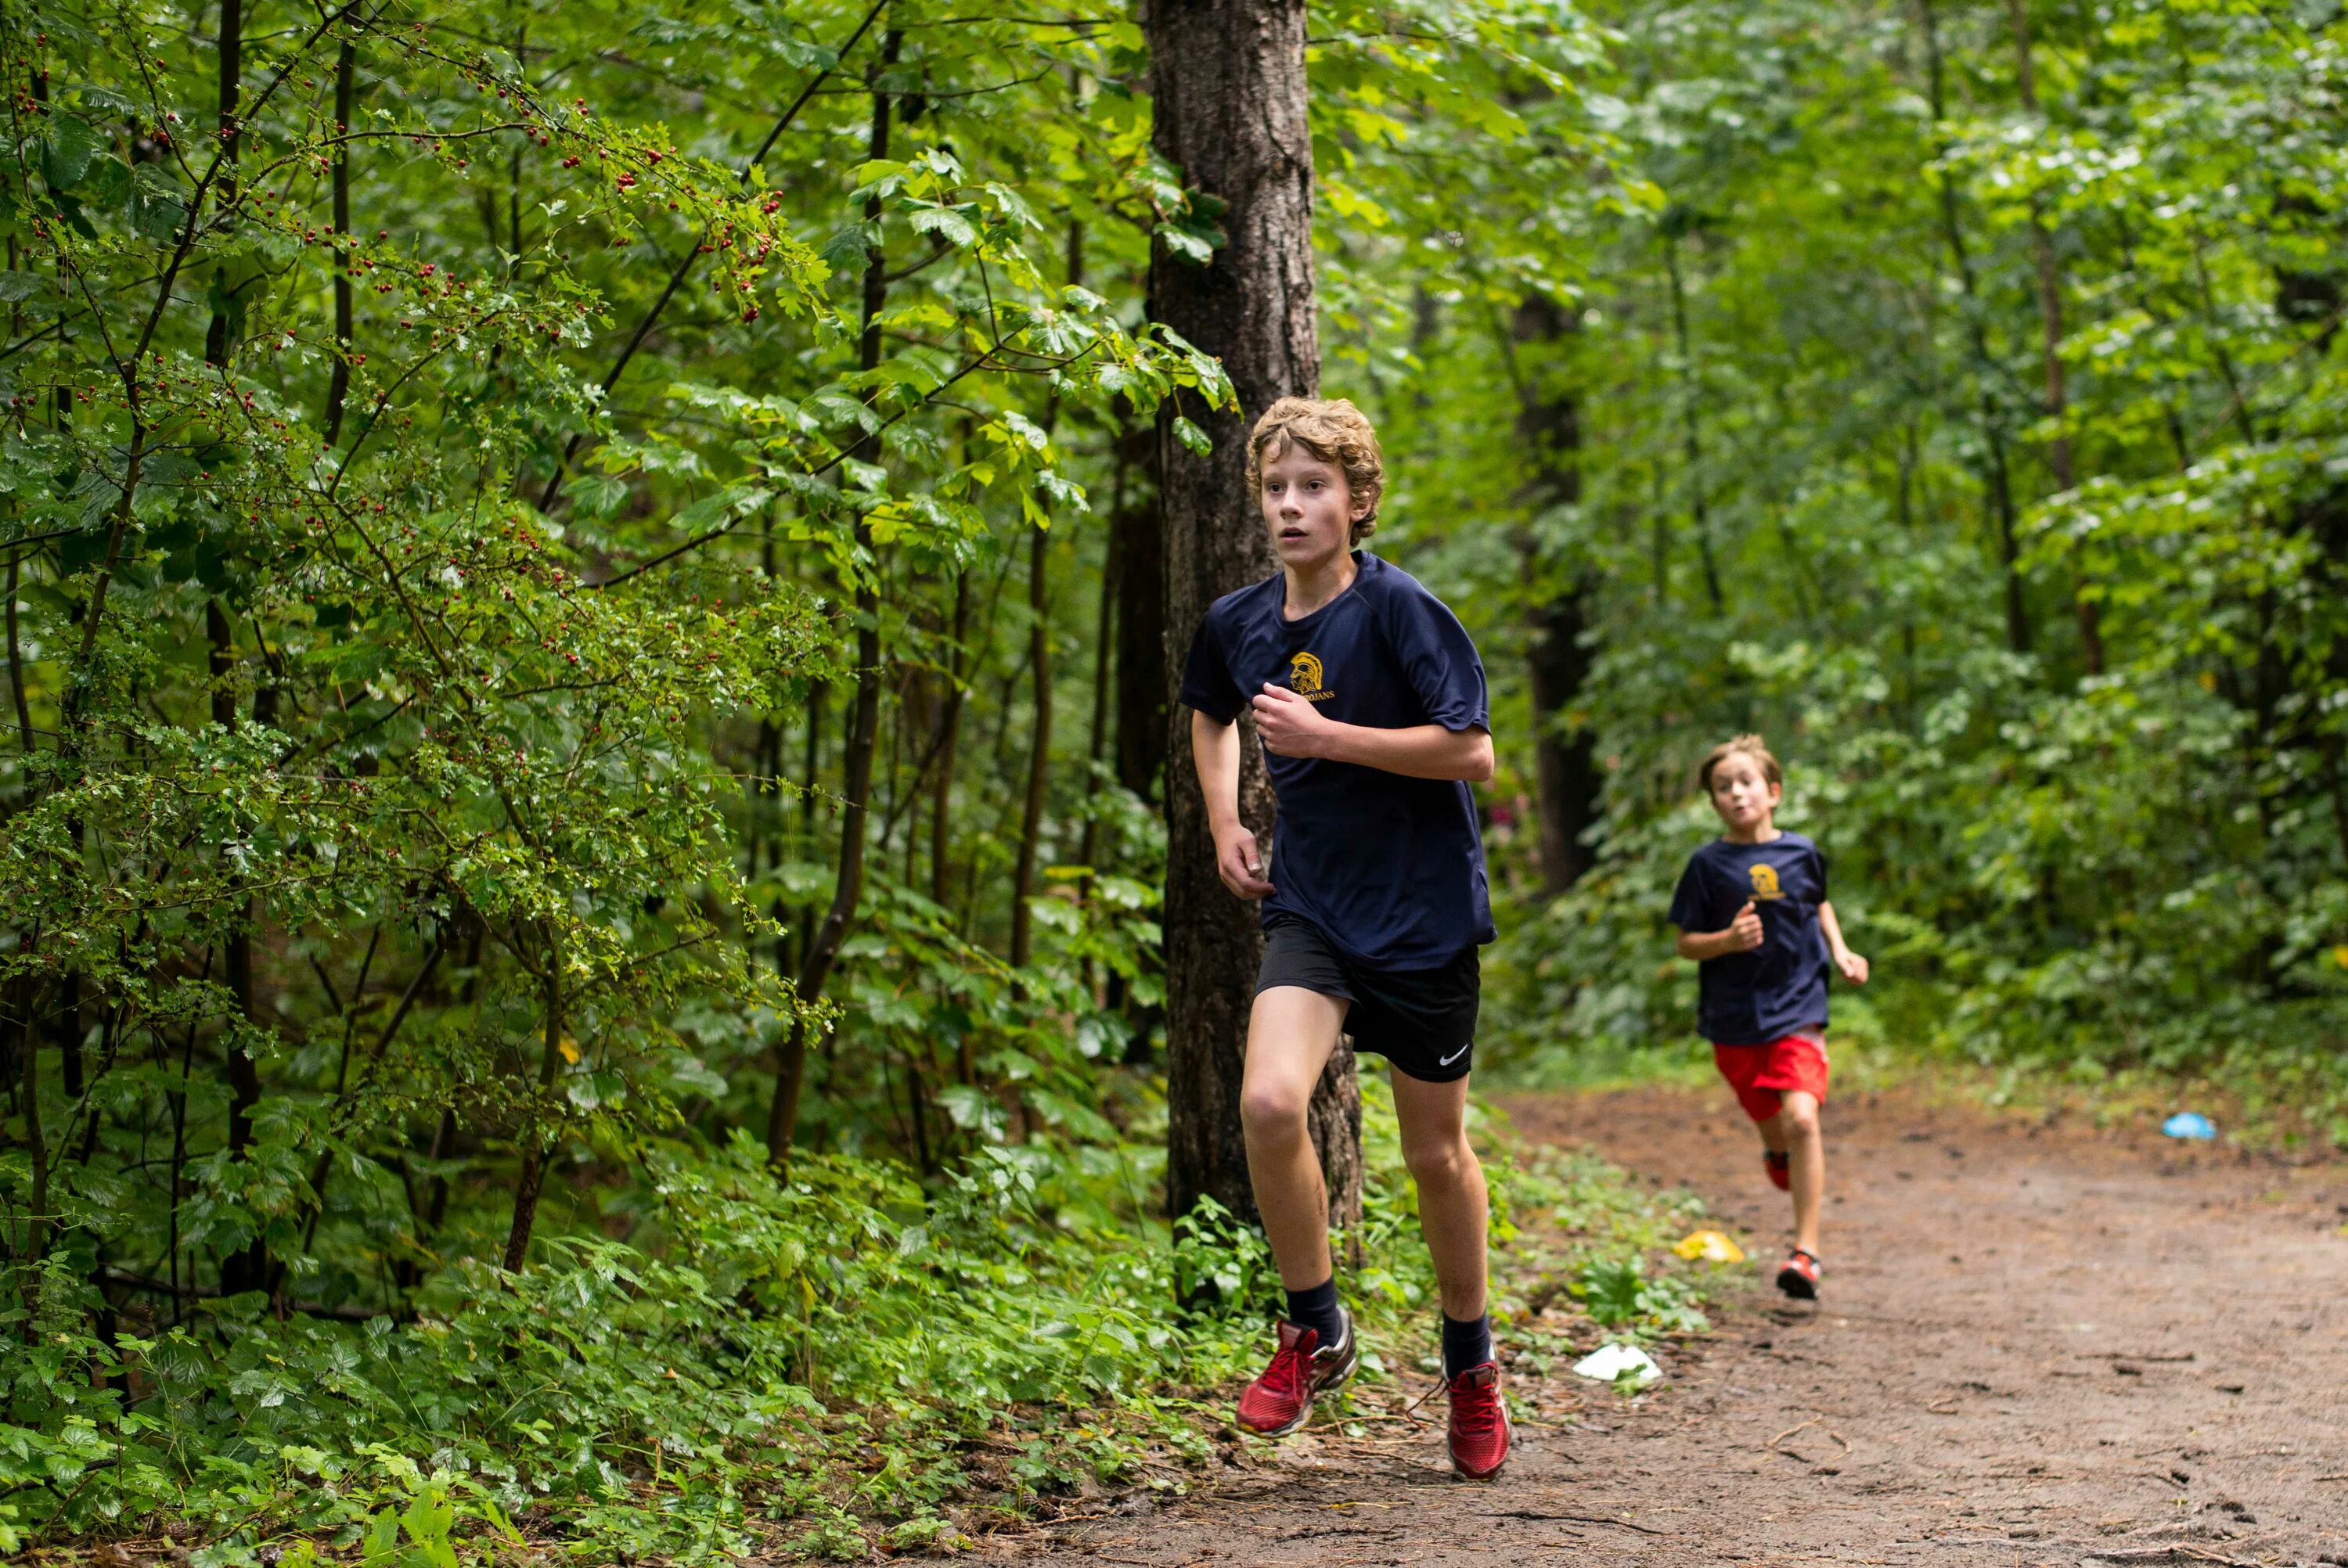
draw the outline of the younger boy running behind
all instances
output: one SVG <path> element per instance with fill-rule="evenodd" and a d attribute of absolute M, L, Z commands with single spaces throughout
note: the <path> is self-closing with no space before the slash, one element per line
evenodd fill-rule
<path fill-rule="evenodd" d="M 1241 898 L 1262 901 L 1268 938 L 1251 1017 L 1241 1099 L 1251 1185 L 1287 1294 L 1275 1357 L 1239 1401 L 1240 1423 L 1274 1436 L 1303 1423 L 1316 1398 L 1353 1374 L 1360 1351 L 1334 1278 L 1324 1182 L 1307 1128 L 1307 1104 L 1342 1033 L 1390 1061 L 1403 1148 L 1439 1284 L 1450 1454 L 1459 1473 L 1478 1480 L 1498 1472 L 1510 1444 L 1486 1308 L 1487 1194 L 1479 1164 L 1464 1134 L 1464 1114 L 1479 992 L 1478 945 L 1493 938 L 1480 838 L 1468 785 L 1494 769 L 1484 677 L 1475 648 L 1454 615 L 1415 579 L 1354 545 L 1372 529 L 1383 487 L 1383 462 L 1372 426 L 1350 402 L 1281 398 L 1252 429 L 1247 476 L 1282 570 L 1213 603 L 1195 634 L 1180 689 L 1222 881 Z M 1251 711 L 1279 805 L 1269 868 L 1239 814 L 1240 714 Z"/>
<path fill-rule="evenodd" d="M 1867 982 L 1869 961 L 1849 949 L 1828 897 L 1826 861 L 1811 839 L 1773 825 L 1784 788 L 1781 767 L 1759 735 L 1745 734 L 1712 749 L 1696 775 L 1726 831 L 1691 857 L 1675 891 L 1668 919 L 1680 928 L 1678 954 L 1700 961 L 1699 1031 L 1715 1043 L 1716 1065 L 1760 1130 L 1769 1181 L 1792 1194 L 1796 1246 L 1777 1275 L 1777 1285 L 1789 1297 L 1816 1298 L 1822 1271 L 1818 1247 L 1825 1169 L 1818 1112 L 1829 1081 L 1826 1035 L 1829 963 L 1854 985 Z"/>

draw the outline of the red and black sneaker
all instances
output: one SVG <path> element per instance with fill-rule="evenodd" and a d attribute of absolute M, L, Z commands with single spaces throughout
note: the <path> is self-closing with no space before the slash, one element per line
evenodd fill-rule
<path fill-rule="evenodd" d="M 1790 1191 L 1790 1151 L 1765 1150 L 1765 1172 L 1771 1184 L 1780 1191 Z"/>
<path fill-rule="evenodd" d="M 1491 1361 L 1467 1369 L 1448 1379 L 1444 1389 L 1449 1403 L 1448 1448 L 1457 1472 L 1467 1480 L 1488 1480 L 1497 1475 L 1508 1460 L 1512 1430 L 1500 1390 L 1498 1368 Z"/>
<path fill-rule="evenodd" d="M 1789 1297 L 1806 1300 L 1818 1298 L 1822 1266 L 1816 1255 L 1805 1249 L 1795 1248 L 1778 1272 L 1776 1282 L 1778 1288 Z"/>
<path fill-rule="evenodd" d="M 1342 1339 L 1334 1346 L 1322 1347 L 1318 1331 L 1282 1322 L 1278 1325 L 1279 1347 L 1268 1368 L 1244 1389 L 1237 1405 L 1238 1424 L 1265 1437 L 1277 1437 L 1293 1430 L 1308 1419 L 1316 1396 L 1338 1388 L 1355 1372 L 1358 1363 L 1358 1349 L 1349 1314 L 1344 1316 Z"/>

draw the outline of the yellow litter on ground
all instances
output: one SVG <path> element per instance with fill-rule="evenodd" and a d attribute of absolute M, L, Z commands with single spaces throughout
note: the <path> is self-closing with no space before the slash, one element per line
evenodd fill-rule
<path fill-rule="evenodd" d="M 1679 1257 L 1691 1260 L 1701 1259 L 1708 1262 L 1727 1264 L 1745 1261 L 1746 1255 L 1734 1240 L 1717 1230 L 1703 1229 L 1692 1233 L 1677 1243 L 1673 1249 Z"/>

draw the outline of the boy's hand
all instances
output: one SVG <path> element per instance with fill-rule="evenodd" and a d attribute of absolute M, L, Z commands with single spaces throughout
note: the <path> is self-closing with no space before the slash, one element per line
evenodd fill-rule
<path fill-rule="evenodd" d="M 1264 877 L 1255 835 L 1242 825 L 1218 835 L 1216 845 L 1218 871 L 1226 886 L 1241 898 L 1252 901 L 1267 897 L 1276 890 Z"/>
<path fill-rule="evenodd" d="M 1281 756 L 1312 757 L 1326 755 L 1325 743 L 1339 725 L 1320 714 L 1315 704 L 1289 689 L 1268 682 L 1251 701 L 1258 736 L 1266 750 Z"/>
<path fill-rule="evenodd" d="M 1835 962 L 1840 973 L 1850 983 L 1862 986 L 1867 983 L 1869 974 L 1869 961 L 1863 957 L 1845 948 L 1834 955 Z"/>
<path fill-rule="evenodd" d="M 1725 933 L 1729 940 L 1728 950 L 1732 952 L 1750 951 L 1763 945 L 1765 935 L 1761 918 L 1753 901 L 1747 900 L 1739 910 Z"/>

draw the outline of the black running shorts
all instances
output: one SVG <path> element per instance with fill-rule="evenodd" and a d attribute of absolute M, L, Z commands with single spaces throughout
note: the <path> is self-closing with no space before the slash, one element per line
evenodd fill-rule
<path fill-rule="evenodd" d="M 1441 967 L 1413 970 L 1381 970 L 1360 964 L 1339 952 L 1315 927 L 1296 918 L 1277 918 L 1270 926 L 1256 991 L 1292 986 L 1351 1002 L 1344 1027 L 1357 1050 L 1385 1056 L 1396 1070 L 1420 1081 L 1448 1082 L 1466 1077 L 1470 1071 L 1480 991 L 1479 951 L 1472 945 Z"/>

